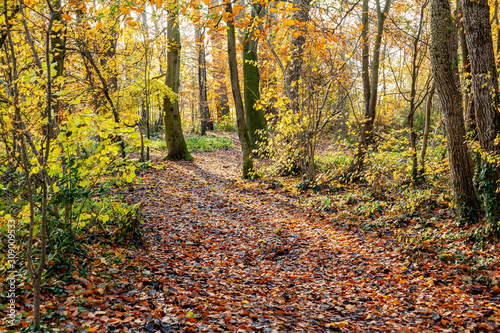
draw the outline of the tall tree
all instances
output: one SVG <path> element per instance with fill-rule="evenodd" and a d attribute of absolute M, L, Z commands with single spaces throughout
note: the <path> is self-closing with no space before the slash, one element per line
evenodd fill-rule
<path fill-rule="evenodd" d="M 166 159 L 175 160 L 191 160 L 193 159 L 187 148 L 182 129 L 178 98 L 173 100 L 168 96 L 164 96 L 164 117 L 165 139 L 167 144 L 168 154 Z M 175 94 L 178 94 L 180 82 L 180 56 L 181 42 L 178 18 L 178 3 L 174 0 L 168 4 L 167 38 L 168 42 L 167 59 L 166 84 Z"/>
<path fill-rule="evenodd" d="M 227 43 L 225 43 L 224 38 L 225 34 L 219 29 L 216 28 L 211 30 L 211 50 L 212 64 L 211 69 L 214 80 L 213 89 L 213 95 L 215 107 L 215 114 L 217 121 L 221 121 L 225 117 L 229 117 L 230 111 L 227 85 L 226 84 L 227 60 L 227 52 L 226 47 Z M 209 7 L 208 11 L 210 16 L 217 15 L 214 9 L 224 2 L 224 0 L 209 0 Z"/>
<path fill-rule="evenodd" d="M 482 195 L 485 201 L 485 207 L 487 212 L 497 224 L 500 219 L 500 193 L 496 191 L 500 177 L 500 169 L 498 165 L 500 158 L 500 145 L 498 141 L 500 133 L 500 114 L 497 108 L 500 106 L 498 79 L 490 21 L 490 8 L 487 0 L 467 1 L 463 2 L 463 8 L 465 35 L 470 59 L 473 93 L 476 116 L 477 132 L 480 144 L 485 154 L 483 169 L 485 177 L 489 184 L 482 188 Z"/>
<path fill-rule="evenodd" d="M 252 16 L 254 24 L 246 28 L 243 43 L 243 56 L 244 96 L 246 123 L 252 148 L 256 148 L 259 142 L 265 142 L 266 123 L 263 112 L 255 107 L 256 102 L 260 99 L 260 76 L 259 69 L 257 65 L 258 57 L 257 58 L 258 40 L 256 34 L 257 26 L 255 26 L 256 18 L 258 18 L 262 11 L 262 7 L 260 3 L 251 4 Z"/>
<path fill-rule="evenodd" d="M 213 130 L 213 123 L 210 118 L 210 113 L 208 101 L 207 90 L 207 74 L 204 37 L 204 28 L 198 25 L 195 29 L 195 37 L 197 45 L 198 60 L 198 80 L 199 96 L 200 126 L 200 131 L 201 135 L 206 135 L 206 130 Z"/>
<path fill-rule="evenodd" d="M 238 69 L 236 53 L 236 43 L 234 19 L 235 19 L 233 12 L 231 2 L 226 3 L 227 23 L 228 28 L 227 31 L 228 57 L 231 83 L 235 107 L 236 113 L 238 133 L 242 150 L 242 158 L 243 162 L 242 169 L 242 177 L 247 178 L 251 177 L 253 172 L 253 161 L 251 157 L 251 144 L 245 120 L 245 111 L 241 93 L 238 75 Z"/>
<path fill-rule="evenodd" d="M 296 113 L 300 110 L 299 93 L 300 84 L 298 84 L 301 78 L 304 59 L 304 47 L 306 43 L 307 33 L 307 26 L 310 19 L 309 12 L 311 0 L 298 0 L 296 4 L 296 11 L 293 18 L 297 22 L 298 22 L 296 26 L 297 30 L 293 35 L 292 40 L 292 48 L 287 66 L 286 80 L 285 84 L 288 90 L 287 94 L 290 101 L 290 109 Z"/>
<path fill-rule="evenodd" d="M 475 136 L 476 125 L 475 120 L 475 113 L 474 98 L 472 97 L 471 84 L 470 80 L 471 78 L 471 68 L 470 61 L 469 52 L 465 36 L 465 33 L 463 23 L 463 19 L 456 20 L 457 21 L 461 52 L 462 56 L 462 76 L 464 84 L 464 95 L 465 115 L 466 129 L 470 137 L 471 136 Z M 463 9 L 462 0 L 456 0 L 457 14 L 457 18 L 463 18 Z"/>
<path fill-rule="evenodd" d="M 142 25 L 142 30 L 144 38 L 144 95 L 142 101 L 142 106 L 143 112 L 142 117 L 142 121 L 146 128 L 146 135 L 147 139 L 151 139 L 150 130 L 150 108 L 151 104 L 150 99 L 150 55 L 151 50 L 150 45 L 151 43 L 149 35 L 149 30 L 146 10 L 147 6 L 145 4 L 143 7 L 143 12 L 141 13 Z M 144 147 L 143 143 L 141 143 L 141 160 L 150 160 L 150 148 L 148 144 L 146 151 L 146 157 L 143 153 Z M 138 128 L 142 137 L 142 130 L 139 125 Z"/>
<path fill-rule="evenodd" d="M 433 80 L 428 96 L 427 94 L 427 101 L 425 107 L 425 118 L 424 131 L 422 140 L 422 144 L 420 156 L 420 167 L 419 172 L 420 176 L 423 176 L 425 169 L 425 160 L 428 143 L 430 128 L 432 109 L 433 99 L 435 91 L 435 84 Z"/>
<path fill-rule="evenodd" d="M 367 150 L 372 140 L 378 94 L 379 71 L 380 57 L 380 50 L 384 28 L 384 24 L 390 8 L 391 0 L 386 0 L 383 10 L 381 7 L 380 0 L 376 0 L 377 28 L 375 39 L 374 47 L 370 68 L 369 49 L 369 0 L 363 0 L 362 13 L 362 29 L 361 33 L 362 45 L 362 73 L 364 104 L 364 118 L 360 129 L 358 146 L 353 159 L 344 177 L 348 180 L 358 179 L 364 166 L 364 162 Z"/>
<path fill-rule="evenodd" d="M 457 35 L 448 0 L 431 0 L 431 16 L 430 20 L 431 36 L 430 55 L 435 85 L 441 104 L 441 109 L 445 124 L 452 186 L 454 190 L 455 198 L 461 216 L 470 219 L 476 219 L 480 207 L 475 192 L 472 180 L 472 172 L 467 147 L 465 142 L 466 138 L 463 114 L 462 97 L 459 79 L 457 52 Z"/>

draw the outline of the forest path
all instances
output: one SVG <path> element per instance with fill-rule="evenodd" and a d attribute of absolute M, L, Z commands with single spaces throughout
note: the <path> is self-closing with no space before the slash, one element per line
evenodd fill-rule
<path fill-rule="evenodd" d="M 498 311 L 491 302 L 497 300 L 480 287 L 460 284 L 459 280 L 437 266 L 404 262 L 393 244 L 375 234 L 346 229 L 332 223 L 331 217 L 297 206 L 285 191 L 265 189 L 259 181 L 239 181 L 239 150 L 233 150 L 195 154 L 195 162 L 164 162 L 163 168 L 140 173 L 143 182 L 137 185 L 131 197 L 144 202 L 144 227 L 149 245 L 148 250 L 137 259 L 142 262 L 146 281 L 138 289 L 152 289 L 147 293 L 163 306 L 164 312 L 155 322 L 152 317 L 142 329 L 146 332 L 172 332 L 181 330 L 247 332 L 336 331 L 355 332 L 392 331 L 407 332 L 468 330 L 475 331 L 497 329 Z"/>

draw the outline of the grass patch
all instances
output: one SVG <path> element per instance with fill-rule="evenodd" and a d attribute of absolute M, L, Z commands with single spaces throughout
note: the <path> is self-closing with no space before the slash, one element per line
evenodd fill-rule
<path fill-rule="evenodd" d="M 209 152 L 226 149 L 233 148 L 234 144 L 230 138 L 219 136 L 191 136 L 186 138 L 186 142 L 189 150 L 195 152 Z"/>
<path fill-rule="evenodd" d="M 210 136 L 186 136 L 185 138 L 188 149 L 191 152 L 211 152 L 219 150 L 229 149 L 234 147 L 234 144 L 232 140 L 226 137 L 209 135 Z M 166 142 L 162 141 L 153 141 L 151 145 L 152 148 L 163 150 L 167 150 Z"/>

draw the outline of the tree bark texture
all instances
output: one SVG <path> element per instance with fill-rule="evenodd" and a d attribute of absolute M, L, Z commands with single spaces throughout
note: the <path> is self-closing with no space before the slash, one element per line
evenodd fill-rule
<path fill-rule="evenodd" d="M 244 89 L 244 99 L 246 119 L 246 123 L 252 148 L 252 149 L 257 148 L 257 145 L 266 141 L 265 132 L 267 128 L 263 112 L 255 108 L 255 104 L 260 98 L 260 76 L 259 69 L 257 66 L 257 59 L 258 40 L 256 35 L 255 37 L 255 27 L 249 25 L 245 32 L 243 44 L 243 67 Z M 254 19 L 259 16 L 262 8 L 259 4 L 254 5 L 255 12 L 252 12 L 252 18 Z"/>
<path fill-rule="evenodd" d="M 474 100 L 476 115 L 477 134 L 483 152 L 489 155 L 485 160 L 483 167 L 490 170 L 486 176 L 490 189 L 485 192 L 483 187 L 481 193 L 484 200 L 492 201 L 491 203 L 485 202 L 485 210 L 497 223 L 500 218 L 500 193 L 496 192 L 500 175 L 500 146 L 497 141 L 500 134 L 500 114 L 498 110 L 500 102 L 498 79 L 490 21 L 490 8 L 487 0 L 464 0 L 463 8 L 465 35 L 469 52 Z"/>
<path fill-rule="evenodd" d="M 166 159 L 175 160 L 192 160 L 193 158 L 189 152 L 182 132 L 181 119 L 179 109 L 179 103 L 177 99 L 173 101 L 166 95 L 164 98 L 164 116 L 165 138 L 167 144 L 168 152 Z M 167 55 L 167 61 L 166 84 L 174 93 L 178 94 L 180 82 L 180 55 L 181 43 L 178 19 L 178 12 L 176 7 L 170 9 L 168 14 L 167 31 L 168 46 Z M 173 6 L 177 6 L 176 2 Z"/>
<path fill-rule="evenodd" d="M 460 215 L 465 218 L 472 219 L 476 218 L 480 207 L 475 192 L 472 180 L 472 175 L 467 147 L 465 142 L 466 136 L 463 115 L 462 97 L 458 70 L 457 41 L 455 25 L 452 18 L 449 0 L 431 0 L 431 17 L 430 21 L 431 33 L 430 55 L 435 85 L 440 100 L 442 112 L 445 124 L 452 186 L 455 194 L 455 201 L 459 209 Z"/>
<path fill-rule="evenodd" d="M 472 95 L 471 82 L 471 67 L 469 53 L 464 30 L 463 20 L 459 19 L 457 23 L 462 57 L 462 77 L 464 81 L 464 94 L 465 116 L 465 122 L 467 133 L 471 136 L 475 136 L 476 129 L 475 112 L 474 99 Z M 463 5 L 462 0 L 456 0 L 457 13 L 457 17 L 463 18 Z"/>
<path fill-rule="evenodd" d="M 486 0 L 473 1 L 467 0 L 463 4 L 465 34 L 469 51 L 471 66 L 472 84 L 474 91 L 474 97 L 476 114 L 476 118 L 479 140 L 483 149 L 488 152 L 495 152 L 500 153 L 500 146 L 495 144 L 495 140 L 500 131 L 500 114 L 497 109 L 500 100 L 498 94 L 498 78 L 496 70 L 492 36 L 491 31 L 491 25 L 489 19 L 489 6 Z"/>

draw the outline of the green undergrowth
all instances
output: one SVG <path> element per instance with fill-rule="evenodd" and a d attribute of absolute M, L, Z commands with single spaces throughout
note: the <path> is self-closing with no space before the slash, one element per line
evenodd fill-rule
<path fill-rule="evenodd" d="M 74 272 L 78 272 L 78 276 L 89 278 L 92 271 L 89 254 L 91 250 L 102 245 L 118 248 L 136 248 L 142 245 L 140 210 L 140 205 L 127 203 L 123 195 L 132 182 L 126 179 L 129 175 L 118 172 L 101 178 L 98 182 L 85 186 L 80 185 L 83 178 L 69 163 L 66 174 L 58 179 L 59 189 L 50 198 L 47 222 L 47 255 L 42 283 L 43 293 L 60 296 L 67 293 L 66 286 L 74 280 Z M 0 193 L 0 283 L 4 284 L 7 277 L 14 273 L 16 278 L 16 298 L 20 303 L 32 301 L 32 283 L 25 264 L 29 231 L 29 218 L 26 218 L 27 206 L 27 191 L 23 174 L 13 170 L 7 179 L 4 175 Z M 39 216 L 35 214 L 33 257 L 40 258 L 40 239 Z M 26 319 L 32 312 L 18 312 L 17 323 L 27 332 L 33 332 L 32 321 Z M 51 309 L 47 308 L 43 315 L 46 323 L 57 319 L 53 316 Z M 15 254 L 14 267 L 9 260 L 8 253 Z M 6 299 L 8 290 L 4 289 L 0 294 Z M 52 209 L 56 205 L 62 208 L 57 213 Z M 131 161 L 129 166 L 132 171 L 136 170 Z M 13 246 L 9 246 L 9 239 L 14 239 Z M 7 303 L 0 305 L 0 307 L 5 307 Z M 68 211 L 64 207 L 69 207 Z"/>
<path fill-rule="evenodd" d="M 224 132 L 231 132 L 236 133 L 237 131 L 237 127 L 236 122 L 232 120 L 230 116 L 223 116 L 221 120 L 216 123 L 215 123 L 214 127 L 215 131 Z"/>
<path fill-rule="evenodd" d="M 191 152 L 213 152 L 213 151 L 229 149 L 234 147 L 233 141 L 229 138 L 222 136 L 211 135 L 203 136 L 196 136 L 186 136 L 185 138 L 188 149 Z M 166 142 L 162 141 L 153 141 L 152 146 L 154 149 L 167 150 Z"/>

